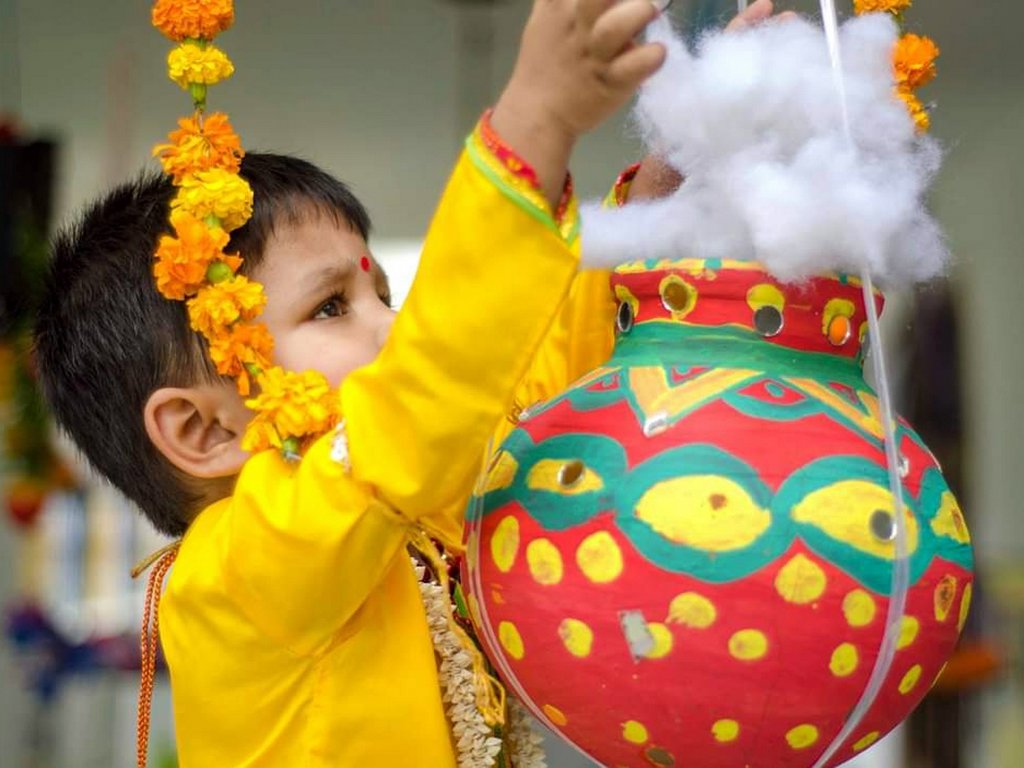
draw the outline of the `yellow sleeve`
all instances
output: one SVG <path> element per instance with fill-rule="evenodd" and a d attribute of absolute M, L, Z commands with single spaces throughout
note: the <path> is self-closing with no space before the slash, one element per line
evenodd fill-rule
<path fill-rule="evenodd" d="M 404 548 L 406 525 L 464 500 L 478 475 L 489 438 L 510 408 L 514 392 L 561 305 L 576 272 L 575 229 L 556 224 L 545 201 L 518 186 L 472 137 L 453 173 L 429 231 L 415 283 L 376 362 L 347 377 L 340 390 L 348 461 L 338 461 L 335 436 L 320 439 L 299 464 L 289 464 L 272 452 L 251 458 L 239 479 L 227 522 L 230 588 L 253 621 L 300 653 L 318 649 L 353 615 Z M 449 517 L 433 528 L 460 539 L 462 531 Z"/>
<path fill-rule="evenodd" d="M 374 363 L 351 375 L 341 388 L 354 477 L 376 488 L 384 500 L 415 520 L 464 495 L 478 476 L 486 446 L 499 420 L 509 411 L 516 384 L 523 378 L 568 291 L 577 268 L 574 228 L 567 234 L 554 221 L 546 202 L 509 178 L 502 167 L 472 136 L 431 226 L 411 295 L 396 320 L 390 340 Z"/>

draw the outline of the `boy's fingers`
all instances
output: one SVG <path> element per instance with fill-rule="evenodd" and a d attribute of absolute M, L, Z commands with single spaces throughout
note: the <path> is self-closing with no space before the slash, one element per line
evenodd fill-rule
<path fill-rule="evenodd" d="M 757 0 L 736 17 L 726 26 L 726 31 L 734 31 L 760 22 L 770 17 L 773 11 L 773 5 L 772 0 Z"/>
<path fill-rule="evenodd" d="M 756 0 L 747 7 L 741 15 L 750 23 L 755 23 L 766 19 L 771 16 L 774 10 L 774 5 L 773 0 Z"/>
<path fill-rule="evenodd" d="M 590 53 L 603 61 L 609 61 L 624 50 L 657 16 L 659 12 L 650 0 L 625 0 L 606 11 L 596 21 L 591 36 Z"/>
<path fill-rule="evenodd" d="M 587 30 L 591 29 L 595 23 L 607 9 L 617 2 L 617 0 L 576 0 L 576 16 L 579 23 Z"/>
<path fill-rule="evenodd" d="M 607 74 L 608 81 L 617 86 L 635 88 L 658 70 L 664 62 L 666 57 L 666 49 L 661 43 L 650 43 L 637 46 L 624 53 L 611 62 Z"/>

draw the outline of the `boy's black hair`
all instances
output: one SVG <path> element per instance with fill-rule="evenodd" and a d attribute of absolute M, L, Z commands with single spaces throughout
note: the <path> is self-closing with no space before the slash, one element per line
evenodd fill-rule
<path fill-rule="evenodd" d="M 160 387 L 187 386 L 216 377 L 199 338 L 191 331 L 184 303 L 164 299 L 156 290 L 152 269 L 158 238 L 169 231 L 169 203 L 175 191 L 166 177 L 150 171 L 117 188 L 87 209 L 77 222 L 60 233 L 54 241 L 49 277 L 36 322 L 36 356 L 42 387 L 57 421 L 99 473 L 135 502 L 159 531 L 176 536 L 184 532 L 201 497 L 189 480 L 158 452 L 145 433 L 143 414 L 148 397 Z M 247 224 L 233 233 L 227 250 L 244 256 L 243 272 L 258 265 L 276 225 L 302 222 L 311 212 L 329 216 L 368 239 L 371 224 L 366 210 L 345 185 L 309 162 L 282 155 L 251 153 L 244 158 L 240 172 L 254 190 L 254 214 Z"/>

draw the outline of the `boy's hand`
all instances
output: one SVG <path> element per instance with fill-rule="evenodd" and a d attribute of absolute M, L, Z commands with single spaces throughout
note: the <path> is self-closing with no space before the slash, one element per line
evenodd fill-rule
<path fill-rule="evenodd" d="M 625 104 L 643 81 L 662 65 L 666 52 L 660 44 L 641 44 L 634 40 L 659 13 L 658 7 L 650 0 L 536 0 L 523 35 L 519 56 L 512 76 L 492 115 L 494 130 L 533 166 L 550 201 L 554 204 L 560 195 L 568 160 L 574 142 Z"/>
<path fill-rule="evenodd" d="M 785 11 L 773 17 L 773 0 L 757 0 L 732 19 L 726 27 L 726 31 L 736 31 L 770 19 L 777 20 L 786 20 L 794 17 L 798 14 L 791 11 Z"/>
<path fill-rule="evenodd" d="M 641 83 L 662 65 L 665 55 L 663 47 L 657 44 L 638 44 L 633 41 L 659 13 L 655 3 L 645 0 L 536 0 L 522 39 L 520 54 L 506 94 L 523 101 L 574 139 L 594 128 L 629 100 Z"/>

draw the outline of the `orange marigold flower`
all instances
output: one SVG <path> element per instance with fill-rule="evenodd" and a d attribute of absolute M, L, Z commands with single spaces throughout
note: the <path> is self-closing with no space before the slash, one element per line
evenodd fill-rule
<path fill-rule="evenodd" d="M 923 133 L 928 131 L 930 127 L 930 116 L 926 107 L 914 93 L 908 89 L 900 88 L 897 93 L 907 106 L 909 112 L 914 121 L 919 133 Z"/>
<path fill-rule="evenodd" d="M 198 291 L 206 281 L 206 273 L 210 264 L 220 260 L 225 261 L 236 270 L 238 262 L 237 257 L 227 256 L 222 252 L 229 240 L 227 233 L 219 227 L 210 227 L 203 221 L 184 211 L 173 211 L 170 218 L 175 234 L 161 237 L 155 256 L 156 262 L 153 269 L 159 292 L 168 299 L 182 300 Z"/>
<path fill-rule="evenodd" d="M 192 85 L 214 85 L 230 77 L 234 72 L 234 66 L 226 54 L 212 45 L 202 46 L 192 43 L 185 43 L 168 53 L 168 76 L 182 88 L 187 90 Z"/>
<path fill-rule="evenodd" d="M 240 394 L 247 396 L 250 391 L 250 379 L 247 365 L 259 369 L 269 368 L 273 350 L 273 339 L 265 325 L 253 323 L 235 323 L 224 333 L 210 340 L 209 345 L 209 356 L 219 374 L 236 378 Z"/>
<path fill-rule="evenodd" d="M 266 297 L 261 284 L 249 281 L 245 276 L 237 276 L 232 279 L 204 287 L 187 303 L 191 327 L 211 340 L 222 336 L 230 326 L 239 321 L 246 321 L 254 319 L 259 315 L 266 303 Z"/>
<path fill-rule="evenodd" d="M 222 113 L 213 113 L 204 118 L 188 117 L 178 119 L 179 129 L 169 134 L 170 143 L 156 146 L 153 151 L 154 156 L 158 156 L 166 173 L 178 184 L 185 176 L 216 168 L 232 173 L 238 173 L 244 153 L 239 136 L 234 131 L 227 116 Z"/>
<path fill-rule="evenodd" d="M 209 216 L 217 217 L 225 231 L 231 231 L 242 226 L 252 216 L 253 192 L 248 183 L 240 175 L 216 168 L 183 177 L 176 196 L 171 202 L 172 210 L 187 211 L 197 218 L 205 220 Z"/>
<path fill-rule="evenodd" d="M 153 8 L 151 17 L 153 25 L 169 38 L 178 42 L 189 38 L 209 40 L 232 26 L 234 19 L 233 0 L 157 0 Z"/>
<path fill-rule="evenodd" d="M 856 14 L 861 14 L 877 12 L 901 13 L 912 5 L 912 0 L 854 0 L 854 9 Z"/>
<path fill-rule="evenodd" d="M 915 89 L 925 85 L 935 77 L 936 71 L 935 61 L 940 54 L 940 50 L 934 41 L 927 37 L 914 34 L 908 34 L 901 37 L 897 43 L 894 58 L 894 68 L 898 86 L 904 89 Z"/>
<path fill-rule="evenodd" d="M 274 447 L 281 448 L 284 440 L 322 434 L 334 426 L 339 416 L 338 398 L 324 375 L 315 371 L 289 372 L 276 367 L 265 371 L 258 379 L 259 393 L 252 399 L 246 401 L 246 406 L 256 412 L 255 418 L 256 426 L 252 433 L 252 441 L 243 440 L 243 448 L 251 450 L 269 439 Z"/>

